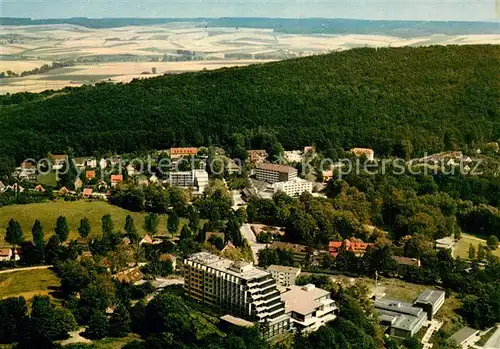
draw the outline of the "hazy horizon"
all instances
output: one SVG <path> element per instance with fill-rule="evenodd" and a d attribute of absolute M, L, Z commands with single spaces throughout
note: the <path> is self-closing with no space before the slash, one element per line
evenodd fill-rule
<path fill-rule="evenodd" d="M 204 17 L 208 18 L 229 17 L 295 18 L 326 18 L 380 20 L 412 20 L 435 21 L 475 21 L 494 22 L 498 21 L 498 10 L 499 4 L 494 0 L 474 1 L 470 0 L 460 1 L 412 1 L 406 0 L 374 1 L 360 0 L 354 1 L 342 0 L 302 1 L 251 1 L 227 0 L 216 2 L 209 0 L 183 1 L 147 1 L 141 2 L 109 0 L 1 0 L 0 17 L 28 17 L 34 19 L 55 19 L 76 17 L 99 18 L 189 18 Z"/>

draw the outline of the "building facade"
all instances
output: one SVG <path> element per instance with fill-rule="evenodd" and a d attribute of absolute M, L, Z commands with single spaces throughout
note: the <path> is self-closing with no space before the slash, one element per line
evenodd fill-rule
<path fill-rule="evenodd" d="M 193 156 L 197 155 L 198 151 L 198 148 L 190 147 L 192 148 L 171 148 L 170 151 L 170 155 L 171 159 L 177 159 L 186 156 Z"/>
<path fill-rule="evenodd" d="M 273 183 L 273 192 L 275 193 L 279 192 L 283 192 L 289 196 L 294 197 L 298 197 L 304 192 L 312 193 L 313 187 L 313 183 L 309 181 L 304 180 L 297 177 L 285 182 L 279 182 Z"/>
<path fill-rule="evenodd" d="M 295 281 L 301 272 L 300 268 L 291 267 L 278 265 L 272 265 L 267 268 L 267 270 L 276 281 L 279 286 L 289 287 L 290 286 L 295 285 Z"/>
<path fill-rule="evenodd" d="M 171 186 L 186 188 L 194 188 L 198 192 L 203 193 L 205 189 L 208 185 L 209 180 L 208 177 L 208 173 L 204 170 L 194 170 L 190 171 L 170 172 L 168 181 Z"/>
<path fill-rule="evenodd" d="M 278 291 L 276 282 L 269 273 L 245 262 L 236 262 L 205 252 L 201 252 L 192 255 L 184 260 L 184 285 L 185 295 L 192 300 L 211 306 L 219 311 L 251 321 L 260 323 L 265 337 L 269 338 L 288 331 L 290 327 L 290 317 L 285 314 L 285 306 Z"/>
<path fill-rule="evenodd" d="M 427 318 L 427 316 L 423 309 L 418 307 L 414 307 L 411 303 L 407 303 L 402 301 L 385 298 L 380 299 L 375 301 L 374 305 L 375 309 L 379 314 L 379 321 L 382 325 L 389 326 L 389 334 L 392 336 L 402 338 L 411 338 L 422 328 Z"/>
<path fill-rule="evenodd" d="M 294 167 L 283 165 L 273 164 L 267 163 L 263 163 L 257 165 L 255 169 L 255 175 L 258 180 L 266 181 L 270 183 L 283 182 L 290 181 L 297 177 L 297 171 Z"/>

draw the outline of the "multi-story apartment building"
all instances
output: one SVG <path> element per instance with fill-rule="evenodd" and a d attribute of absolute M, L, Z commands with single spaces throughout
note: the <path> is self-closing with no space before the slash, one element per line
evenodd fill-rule
<path fill-rule="evenodd" d="M 271 273 L 272 277 L 276 280 L 278 285 L 286 287 L 293 285 L 295 285 L 295 280 L 299 275 L 302 269 L 293 267 L 278 265 L 272 265 L 268 267 L 267 271 Z"/>
<path fill-rule="evenodd" d="M 335 319 L 337 307 L 335 303 L 330 297 L 330 292 L 316 287 L 312 284 L 304 286 L 293 286 L 286 292 L 281 295 L 281 299 L 285 302 L 286 313 L 291 315 L 291 326 L 298 332 L 303 333 L 307 333 L 315 331 L 324 324 Z"/>
<path fill-rule="evenodd" d="M 169 182 L 171 186 L 174 186 L 186 188 L 191 188 L 195 189 L 198 193 L 203 193 L 209 181 L 208 178 L 208 173 L 204 170 L 194 170 L 190 171 L 170 172 L 169 175 Z"/>
<path fill-rule="evenodd" d="M 289 181 L 297 177 L 297 171 L 294 167 L 283 165 L 267 163 L 263 163 L 257 165 L 255 169 L 255 175 L 258 180 L 266 181 L 271 183 L 280 182 L 284 182 Z"/>
<path fill-rule="evenodd" d="M 192 255 L 184 260 L 184 290 L 187 297 L 215 308 L 219 311 L 243 318 L 250 321 L 260 323 L 264 336 L 269 338 L 289 330 L 290 324 L 290 317 L 285 314 L 285 305 L 282 300 L 275 281 L 269 273 L 245 262 L 236 262 L 205 252 L 201 252 Z"/>
<path fill-rule="evenodd" d="M 279 192 L 283 192 L 289 196 L 294 197 L 298 197 L 304 192 L 312 193 L 313 187 L 313 183 L 309 181 L 297 177 L 285 182 L 279 182 L 273 183 L 273 192 L 275 193 Z"/>

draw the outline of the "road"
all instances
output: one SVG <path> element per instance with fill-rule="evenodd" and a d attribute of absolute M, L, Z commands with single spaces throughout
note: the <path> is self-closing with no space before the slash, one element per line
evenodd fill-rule
<path fill-rule="evenodd" d="M 240 230 L 241 233 L 244 238 L 248 241 L 252 251 L 253 257 L 255 263 L 258 264 L 258 254 L 260 250 L 265 248 L 267 244 L 262 244 L 258 243 L 255 235 L 251 229 L 251 228 L 250 224 L 243 224 Z"/>
<path fill-rule="evenodd" d="M 428 328 L 421 341 L 423 345 L 423 349 L 428 349 L 432 348 L 433 344 L 429 342 L 433 334 L 439 330 L 443 323 L 439 321 L 435 320 L 431 320 Z"/>
<path fill-rule="evenodd" d="M 495 332 L 489 339 L 483 347 L 485 349 L 496 349 L 500 348 L 500 325 L 497 325 L 497 328 Z"/>
<path fill-rule="evenodd" d="M 36 266 L 30 267 L 18 268 L 2 270 L 1 269 L 0 274 L 16 272 L 21 271 L 37 270 L 42 269 L 48 269 L 53 267 L 53 265 L 49 265 L 45 266 Z"/>

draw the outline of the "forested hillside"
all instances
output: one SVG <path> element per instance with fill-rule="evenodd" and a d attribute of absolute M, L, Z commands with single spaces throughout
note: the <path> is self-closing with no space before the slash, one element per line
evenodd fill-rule
<path fill-rule="evenodd" d="M 500 46 L 478 45 L 416 48 L 356 49 L 338 53 L 246 67 L 167 76 L 134 82 L 124 85 L 102 84 L 33 95 L 28 93 L 0 97 L 0 155 L 20 159 L 64 151 L 71 146 L 77 155 L 108 151 L 129 152 L 144 148 L 166 148 L 172 146 L 220 144 L 227 145 L 235 133 L 243 134 L 249 146 L 257 133 L 267 132 L 275 135 L 285 148 L 297 148 L 316 142 L 319 146 L 329 143 L 336 147 L 350 148 L 356 146 L 373 147 L 378 154 L 413 155 L 472 145 L 479 142 L 500 139 Z"/>

